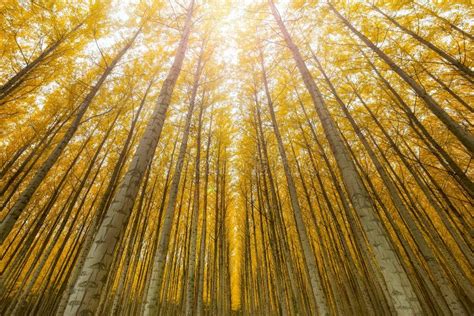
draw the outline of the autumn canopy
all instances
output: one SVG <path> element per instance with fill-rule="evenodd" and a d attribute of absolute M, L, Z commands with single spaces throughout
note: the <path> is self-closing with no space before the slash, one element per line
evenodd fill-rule
<path fill-rule="evenodd" d="M 0 315 L 474 315 L 473 211 L 474 207 L 474 9 L 469 1 L 168 0 L 2 0 L 0 4 Z"/>

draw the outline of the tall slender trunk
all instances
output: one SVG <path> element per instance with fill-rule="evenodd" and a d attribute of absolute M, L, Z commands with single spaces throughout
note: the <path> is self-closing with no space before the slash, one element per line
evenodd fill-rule
<path fill-rule="evenodd" d="M 5 175 L 18 160 L 21 155 L 32 145 L 32 140 L 31 138 L 26 141 L 24 145 L 22 146 L 17 150 L 15 152 L 12 156 L 10 156 L 9 160 L 2 164 L 2 168 L 0 170 L 0 180 L 2 180 Z"/>
<path fill-rule="evenodd" d="M 194 302 L 195 294 L 195 273 L 196 269 L 195 265 L 196 257 L 196 250 L 197 228 L 199 214 L 200 200 L 200 180 L 201 172 L 200 165 L 202 120 L 205 105 L 204 104 L 205 91 L 203 92 L 198 119 L 198 123 L 196 139 L 196 152 L 195 167 L 194 192 L 192 212 L 190 248 L 190 252 L 187 269 L 188 269 L 188 276 L 186 288 L 186 296 L 185 315 L 192 316 L 195 306 Z"/>
<path fill-rule="evenodd" d="M 457 26 L 455 25 L 447 19 L 441 16 L 426 6 L 417 2 L 418 1 L 413 1 L 412 3 L 419 7 L 428 12 L 435 17 L 441 20 L 447 24 L 453 29 L 460 33 L 465 37 L 469 39 L 474 41 L 474 35 L 471 34 L 463 30 Z"/>
<path fill-rule="evenodd" d="M 164 215 L 163 224 L 160 230 L 160 236 L 157 247 L 155 252 L 150 284 L 147 295 L 147 301 L 144 313 L 146 315 L 155 315 L 159 310 L 159 302 L 164 273 L 164 269 L 173 221 L 178 189 L 181 177 L 181 173 L 186 153 L 190 127 L 200 78 L 202 69 L 201 64 L 202 54 L 199 58 L 194 76 L 194 80 L 188 112 L 186 118 L 182 139 L 176 164 L 175 171 L 170 188 L 168 203 Z"/>
<path fill-rule="evenodd" d="M 444 90 L 455 99 L 467 110 L 472 113 L 474 113 L 474 108 L 470 105 L 462 98 L 442 80 L 434 74 L 426 67 L 425 67 L 421 61 L 417 60 L 414 56 L 404 49 L 400 48 L 403 52 L 409 56 L 412 60 L 416 61 L 416 64 L 432 79 L 440 85 L 443 89 Z M 472 124 L 469 121 L 468 124 Z"/>
<path fill-rule="evenodd" d="M 68 299 L 86 259 L 86 256 L 89 251 L 99 224 L 110 201 L 112 195 L 115 190 L 120 172 L 123 168 L 126 159 L 126 155 L 129 149 L 141 111 L 145 103 L 147 96 L 152 84 L 153 79 L 149 84 L 139 106 L 135 117 L 128 132 L 127 137 L 123 145 L 118 158 L 113 170 L 106 189 L 103 194 L 95 215 L 92 220 L 90 227 L 87 231 L 85 239 L 79 252 L 78 259 L 73 268 L 67 281 L 66 287 L 63 293 L 57 310 L 55 315 L 62 316 L 66 308 Z"/>
<path fill-rule="evenodd" d="M 210 150 L 212 138 L 213 112 L 211 108 L 211 116 L 210 120 L 208 133 L 207 137 L 206 154 L 205 174 L 204 183 L 203 212 L 203 218 L 201 228 L 201 239 L 200 252 L 199 265 L 198 286 L 197 297 L 196 314 L 199 316 L 203 314 L 204 310 L 203 300 L 204 290 L 205 262 L 206 254 L 210 252 L 206 252 L 207 236 L 207 217 L 208 195 L 209 182 L 210 160 Z M 206 276 L 209 278 L 209 275 Z"/>
<path fill-rule="evenodd" d="M 50 234 L 47 227 L 42 229 L 50 209 L 53 207 L 59 196 L 70 173 L 78 161 L 83 150 L 89 142 L 92 136 L 92 133 L 83 143 L 67 169 L 62 176 L 58 184 L 54 190 L 46 204 L 39 210 L 39 214 L 29 227 L 28 234 L 23 235 L 21 239 L 17 243 L 17 247 L 11 251 L 14 255 L 9 256 L 9 258 L 5 263 L 5 269 L 2 273 L 0 282 L 4 289 L 10 288 L 10 284 L 14 285 L 17 280 L 14 276 L 18 277 L 32 255 L 30 249 L 34 249 L 39 243 L 38 239 L 34 239 L 39 235 L 46 235 L 45 241 L 47 240 Z M 24 279 L 26 280 L 30 272 L 28 271 Z M 45 234 L 46 230 L 48 233 Z"/>
<path fill-rule="evenodd" d="M 262 181 L 264 186 L 265 200 L 268 210 L 270 235 L 272 236 L 272 240 L 270 246 L 274 247 L 276 259 L 281 261 L 277 264 L 282 270 L 284 265 L 291 281 L 292 292 L 291 299 L 295 308 L 297 305 L 295 295 L 296 292 L 292 274 L 294 271 L 293 263 L 288 252 L 288 241 L 283 232 L 284 226 L 282 219 L 281 208 L 279 207 L 277 194 L 275 190 L 274 179 L 270 168 L 268 154 L 267 145 L 263 130 L 260 107 L 256 91 L 254 91 L 255 111 L 254 115 L 257 143 L 258 158 L 262 165 L 263 180 Z M 285 253 L 284 255 L 279 253 L 279 248 L 281 247 Z M 283 270 L 278 273 L 284 274 Z M 281 236 L 277 236 L 279 232 Z"/>
<path fill-rule="evenodd" d="M 255 98 L 256 104 L 256 115 L 254 114 L 255 125 L 256 131 L 258 159 L 258 163 L 257 167 L 261 166 L 262 180 L 261 178 L 262 187 L 261 191 L 264 198 L 264 204 L 266 208 L 265 218 L 268 234 L 269 246 L 271 250 L 270 254 L 272 255 L 277 275 L 274 279 L 277 293 L 277 301 L 280 305 L 280 313 L 283 315 L 287 315 L 290 311 L 291 307 L 290 304 L 293 297 L 288 297 L 288 302 L 286 299 L 285 290 L 285 286 L 280 279 L 284 279 L 285 275 L 285 260 L 291 260 L 287 257 L 285 258 L 280 251 L 284 240 L 279 239 L 277 232 L 280 223 L 278 219 L 278 215 L 279 210 L 274 202 L 276 199 L 272 181 L 267 185 L 267 174 L 270 181 L 272 177 L 268 164 L 266 144 L 264 138 L 262 130 L 262 125 L 259 104 L 257 98 Z M 257 180 L 258 187 L 261 186 Z"/>
<path fill-rule="evenodd" d="M 435 281 L 439 283 L 440 289 L 452 313 L 456 315 L 466 315 L 465 311 L 455 292 L 441 267 L 437 261 L 436 256 L 427 243 L 419 228 L 416 224 L 408 210 L 405 206 L 394 184 L 386 172 L 385 169 L 375 154 L 361 130 L 350 113 L 345 104 L 340 97 L 316 56 L 314 56 L 318 66 L 330 89 L 355 132 L 365 149 L 388 190 L 391 200 L 403 219 L 425 259 L 435 278 Z M 445 307 L 444 301 L 439 301 L 441 308 Z M 443 313 L 447 313 L 447 309 L 443 309 Z"/>
<path fill-rule="evenodd" d="M 280 156 L 284 169 L 287 181 L 291 204 L 292 206 L 298 234 L 303 251 L 307 272 L 310 278 L 312 290 L 319 314 L 324 315 L 329 314 L 329 309 L 325 292 L 324 292 L 319 274 L 315 257 L 310 244 L 309 235 L 305 226 L 294 180 L 290 169 L 288 160 L 281 135 L 276 118 L 273 106 L 273 102 L 270 95 L 262 52 L 260 50 L 260 60 L 264 85 L 268 108 L 272 122 L 272 124 L 277 143 Z"/>
<path fill-rule="evenodd" d="M 4 84 L 0 88 L 0 107 L 8 102 L 7 97 L 16 91 L 22 83 L 27 79 L 29 74 L 33 71 L 40 65 L 48 58 L 52 55 L 52 54 L 69 36 L 75 32 L 84 25 L 84 22 L 79 22 L 76 26 L 53 42 L 39 55 L 35 59 L 29 63 L 19 71 Z"/>
<path fill-rule="evenodd" d="M 126 173 L 106 213 L 103 221 L 98 231 L 94 241 L 95 246 L 90 249 L 80 275 L 74 287 L 68 302 L 68 306 L 65 312 L 66 315 L 73 315 L 79 313 L 94 313 L 98 306 L 100 295 L 105 284 L 105 280 L 111 265 L 115 248 L 120 235 L 127 223 L 146 169 L 155 151 L 162 129 L 175 84 L 180 73 L 186 50 L 191 29 L 194 4 L 192 0 L 187 12 L 183 34 L 176 52 L 174 61 L 160 91 L 154 111 Z"/>
<path fill-rule="evenodd" d="M 321 94 L 308 69 L 299 50 L 294 43 L 279 14 L 273 1 L 269 0 L 269 5 L 286 42 L 293 55 L 306 87 L 312 99 L 340 171 L 349 196 L 354 207 L 358 214 L 369 241 L 374 251 L 375 256 L 388 287 L 390 298 L 399 314 L 411 315 L 416 314 L 420 311 L 420 307 L 412 287 L 407 283 L 402 282 L 402 279 L 408 279 L 403 269 L 394 249 L 389 240 L 387 234 L 373 208 L 371 199 L 365 188 L 341 136 L 325 104 Z"/>
<path fill-rule="evenodd" d="M 66 122 L 67 120 L 63 121 L 60 125 L 59 119 L 53 123 L 53 124 L 45 133 L 38 143 L 31 151 L 25 159 L 7 181 L 0 191 L 0 196 L 3 196 L 6 192 L 10 189 L 11 192 L 2 202 L 2 208 L 6 208 L 7 205 L 19 187 L 40 158 L 47 149 Z M 21 174 L 21 176 L 16 182 L 16 180 Z M 11 189 L 9 188 L 13 185 Z"/>
<path fill-rule="evenodd" d="M 383 134 L 388 141 L 390 145 L 395 151 L 404 165 L 409 170 L 415 181 L 422 191 L 428 201 L 440 216 L 444 211 L 437 201 L 436 202 L 426 185 L 408 162 L 392 138 L 381 124 L 380 122 L 358 93 L 354 90 L 355 94 L 359 99 L 364 107 L 369 113 L 371 117 L 383 133 Z M 435 239 L 439 251 L 447 262 L 451 273 L 454 275 L 456 280 L 468 297 L 472 297 L 473 289 L 472 285 L 464 275 L 456 266 L 454 258 L 445 247 L 443 242 L 435 230 L 430 228 L 431 231 L 430 236 Z M 378 147 L 375 141 L 373 143 Z M 389 162 L 387 165 L 390 166 Z M 426 219 L 429 220 L 428 216 Z"/>
<path fill-rule="evenodd" d="M 360 247 L 360 254 L 363 259 L 367 269 L 367 275 L 374 279 L 374 282 L 368 282 L 367 287 L 372 288 L 377 288 L 379 293 L 379 297 L 373 301 L 378 302 L 385 297 L 388 299 L 387 306 L 381 303 L 381 307 L 393 314 L 396 312 L 387 289 L 383 276 L 377 267 L 373 267 L 371 252 L 366 242 L 362 232 L 350 206 L 345 193 L 334 171 L 322 145 L 318 138 L 314 127 L 310 120 L 306 110 L 300 98 L 298 100 L 310 128 L 311 134 L 319 149 L 321 155 L 330 174 L 332 181 L 341 200 L 343 208 L 348 219 L 350 228 L 358 247 L 354 248 L 358 250 Z M 310 158 L 313 156 L 309 150 Z M 315 159 L 311 159 L 312 164 Z"/>
<path fill-rule="evenodd" d="M 424 140 L 428 143 L 428 147 L 433 147 L 433 154 L 437 157 L 440 162 L 453 176 L 467 192 L 472 197 L 474 197 L 474 185 L 461 168 L 451 157 L 438 143 L 421 123 L 400 95 L 385 78 L 371 61 L 364 55 L 364 56 L 371 67 L 382 81 L 386 88 L 390 91 L 391 95 L 395 100 L 394 100 L 402 109 L 408 117 L 415 130 L 419 129 L 423 136 L 422 140 Z"/>

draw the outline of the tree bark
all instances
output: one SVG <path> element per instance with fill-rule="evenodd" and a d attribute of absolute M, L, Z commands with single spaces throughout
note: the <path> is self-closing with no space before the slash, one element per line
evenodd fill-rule
<path fill-rule="evenodd" d="M 154 262 L 152 270 L 150 287 L 147 294 L 147 302 L 145 308 L 144 315 L 155 315 L 159 310 L 159 301 L 164 273 L 164 269 L 174 215 L 174 213 L 183 164 L 184 162 L 192 117 L 193 112 L 202 69 L 201 66 L 201 56 L 199 59 L 194 76 L 194 80 L 188 112 L 186 117 L 185 126 L 177 160 L 175 170 L 170 188 L 168 203 L 164 215 L 163 224 L 160 230 L 160 236 L 154 258 Z M 190 8 L 192 9 L 193 2 Z"/>
<path fill-rule="evenodd" d="M 365 149 L 388 190 L 390 198 L 410 231 L 423 256 L 426 260 L 431 271 L 432 271 L 449 308 L 454 315 L 467 315 L 455 292 L 438 262 L 435 255 L 425 240 L 420 230 L 417 226 L 408 210 L 405 206 L 394 184 L 389 177 L 381 163 L 370 146 L 367 140 L 347 108 L 347 107 L 340 97 L 316 56 L 314 56 L 318 67 L 323 75 L 331 91 L 350 123 L 355 132 Z M 444 308 L 444 302 L 439 302 L 441 308 Z M 447 309 L 442 309 L 444 313 L 449 313 Z"/>
<path fill-rule="evenodd" d="M 297 47 L 292 40 L 273 2 L 269 0 L 272 12 L 283 34 L 285 41 L 292 53 L 307 89 L 311 96 L 325 133 L 337 163 L 352 203 L 359 216 L 378 263 L 387 285 L 391 299 L 398 313 L 406 315 L 413 315 L 420 312 L 420 307 L 413 290 L 410 286 L 406 286 L 401 280 L 407 277 L 382 225 L 373 208 L 370 196 L 363 186 L 362 181 L 338 130 L 308 69 Z"/>
<path fill-rule="evenodd" d="M 305 263 L 308 275 L 310 278 L 314 299 L 316 303 L 319 314 L 324 315 L 329 315 L 329 310 L 326 295 L 323 289 L 316 262 L 315 257 L 310 244 L 309 235 L 305 226 L 293 176 L 290 168 L 286 152 L 283 143 L 282 137 L 278 126 L 268 85 L 262 52 L 260 50 L 260 60 L 264 85 L 268 108 L 272 122 L 273 130 L 277 141 L 278 149 L 284 169 L 288 187 L 289 194 L 298 233 L 300 243 L 304 253 Z"/>
<path fill-rule="evenodd" d="M 195 265 L 196 257 L 196 250 L 197 228 L 199 214 L 200 198 L 200 182 L 201 172 L 200 165 L 201 145 L 201 141 L 202 119 L 205 105 L 204 102 L 205 92 L 203 92 L 198 119 L 198 123 L 196 139 L 196 155 L 195 164 L 194 187 L 194 192 L 192 212 L 191 229 L 190 252 L 188 263 L 188 276 L 186 288 L 186 296 L 185 315 L 192 316 L 195 308 L 194 302 L 195 292 L 195 273 L 196 269 Z"/>
<path fill-rule="evenodd" d="M 69 298 L 67 307 L 64 315 L 73 315 L 79 313 L 94 313 L 98 306 L 100 295 L 113 259 L 113 253 L 120 235 L 127 223 L 144 174 L 147 166 L 153 155 L 160 137 L 166 114 L 174 87 L 180 72 L 186 50 L 191 29 L 191 20 L 195 1 L 192 1 L 187 13 L 186 21 L 182 37 L 177 50 L 174 61 L 168 74 L 162 85 L 154 111 L 127 171 L 107 211 L 95 238 L 93 246 L 89 251 L 80 275 Z"/>

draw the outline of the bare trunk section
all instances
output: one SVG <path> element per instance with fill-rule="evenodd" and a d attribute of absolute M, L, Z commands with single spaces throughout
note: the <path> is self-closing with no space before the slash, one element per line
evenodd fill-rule
<path fill-rule="evenodd" d="M 192 316 L 194 308 L 195 286 L 195 273 L 196 269 L 195 265 L 196 257 L 196 243 L 197 235 L 200 200 L 200 181 L 201 171 L 200 166 L 201 162 L 200 158 L 201 152 L 201 141 L 202 119 L 205 105 L 204 102 L 205 93 L 203 91 L 199 114 L 196 141 L 196 155 L 195 164 L 194 187 L 194 192 L 192 212 L 190 248 L 190 253 L 188 263 L 188 276 L 186 288 L 185 307 L 185 315 Z"/>
<path fill-rule="evenodd" d="M 202 69 L 201 64 L 202 55 L 200 55 L 194 76 L 194 80 L 188 112 L 186 118 L 184 130 L 177 160 L 175 170 L 170 188 L 168 203 L 164 214 L 163 223 L 160 230 L 160 236 L 155 254 L 150 283 L 147 295 L 147 299 L 144 312 L 144 315 L 156 315 L 159 311 L 159 302 L 164 273 L 164 269 L 173 221 L 176 202 L 183 164 L 184 162 L 192 117 L 193 112 Z"/>
<path fill-rule="evenodd" d="M 207 237 L 207 217 L 208 195 L 209 182 L 210 160 L 210 149 L 212 138 L 212 132 L 213 114 L 211 109 L 211 116 L 210 120 L 208 133 L 207 137 L 206 154 L 205 176 L 204 183 L 203 211 L 203 218 L 201 228 L 201 235 L 200 254 L 198 274 L 198 284 L 197 297 L 196 314 L 199 316 L 203 314 L 204 305 L 203 303 L 204 287 L 205 265 L 205 258 L 207 253 L 210 253 L 206 251 Z M 209 275 L 206 276 L 209 278 Z"/>
<path fill-rule="evenodd" d="M 315 255 L 311 247 L 309 235 L 303 219 L 301 207 L 298 198 L 293 176 L 291 171 L 281 135 L 276 118 L 272 101 L 269 90 L 262 52 L 260 50 L 260 59 L 262 71 L 262 75 L 267 101 L 268 109 L 271 118 L 273 129 L 277 142 L 279 152 L 285 172 L 291 204 L 292 206 L 300 243 L 304 254 L 305 265 L 311 284 L 313 294 L 319 314 L 324 315 L 329 315 L 329 310 L 326 295 L 323 289 L 317 266 Z"/>
<path fill-rule="evenodd" d="M 176 52 L 175 59 L 167 76 L 163 83 L 154 111 L 127 171 L 107 211 L 95 238 L 93 245 L 89 251 L 80 275 L 69 298 L 67 307 L 64 315 L 74 315 L 80 313 L 94 313 L 98 306 L 101 293 L 106 281 L 106 277 L 112 263 L 113 254 L 120 235 L 127 223 L 146 169 L 155 151 L 162 129 L 175 84 L 180 73 L 186 50 L 191 29 L 194 1 L 192 1 L 188 9 L 183 34 Z"/>
<path fill-rule="evenodd" d="M 335 158 L 351 201 L 360 218 L 361 222 L 380 268 L 387 285 L 390 297 L 398 314 L 402 315 L 414 315 L 420 312 L 420 307 L 412 286 L 406 286 L 402 279 L 408 279 L 403 269 L 395 251 L 388 238 L 387 234 L 373 208 L 371 199 L 365 188 L 347 149 L 338 130 L 306 65 L 297 47 L 294 43 L 279 14 L 274 3 L 269 0 L 269 5 L 282 33 L 286 43 L 291 51 L 304 81 L 306 87 L 311 96 L 325 133 Z"/>

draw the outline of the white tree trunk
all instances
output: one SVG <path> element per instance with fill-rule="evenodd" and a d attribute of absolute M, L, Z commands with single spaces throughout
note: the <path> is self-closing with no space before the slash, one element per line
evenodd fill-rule
<path fill-rule="evenodd" d="M 81 272 L 69 298 L 64 315 L 93 314 L 98 306 L 101 292 L 107 278 L 108 271 L 111 265 L 115 248 L 120 235 L 127 223 L 144 174 L 147 166 L 156 148 L 162 129 L 165 120 L 165 116 L 171 99 L 172 93 L 181 69 L 187 47 L 189 35 L 191 30 L 191 21 L 194 4 L 193 0 L 188 10 L 185 27 L 175 57 L 173 64 L 161 88 L 155 109 L 150 120 L 147 125 L 145 131 L 122 182 L 117 191 L 91 246 Z"/>
<path fill-rule="evenodd" d="M 197 65 L 189 108 L 186 119 L 182 140 L 170 189 L 168 203 L 164 214 L 163 223 L 160 232 L 160 236 L 154 257 L 151 277 L 145 306 L 144 315 L 152 316 L 157 314 L 159 310 L 159 298 L 163 279 L 165 262 L 168 248 L 171 230 L 173 222 L 175 206 L 178 192 L 182 169 L 186 153 L 190 127 L 194 108 L 201 70 L 201 59 L 200 57 Z"/>
<path fill-rule="evenodd" d="M 415 315 L 420 313 L 420 306 L 413 289 L 409 284 L 407 276 L 397 255 L 372 205 L 370 196 L 366 190 L 340 134 L 308 69 L 299 50 L 292 40 L 272 0 L 269 0 L 269 5 L 287 44 L 292 53 L 307 89 L 310 94 L 323 128 L 325 134 L 335 158 L 351 201 L 361 221 L 363 227 L 374 252 L 375 257 L 387 285 L 390 298 L 394 305 L 398 315 Z"/>
<path fill-rule="evenodd" d="M 286 152 L 284 147 L 282 138 L 275 115 L 273 104 L 268 86 L 267 79 L 262 52 L 260 51 L 261 64 L 265 91 L 267 98 L 267 103 L 275 136 L 277 140 L 277 145 L 284 169 L 288 187 L 290 198 L 299 239 L 303 251 L 305 264 L 308 273 L 317 310 L 320 315 L 329 315 L 329 310 L 326 295 L 322 287 L 322 282 L 320 278 L 315 256 L 310 243 L 310 239 L 304 222 L 302 213 L 294 180 L 289 164 Z"/>

